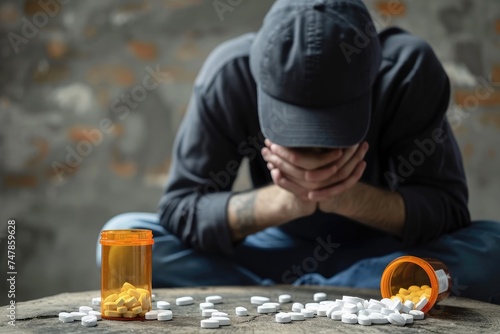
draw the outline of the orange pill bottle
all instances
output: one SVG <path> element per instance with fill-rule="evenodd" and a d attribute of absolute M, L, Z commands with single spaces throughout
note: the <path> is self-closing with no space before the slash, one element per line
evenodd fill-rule
<path fill-rule="evenodd" d="M 383 298 L 390 298 L 398 294 L 401 288 L 406 289 L 411 286 L 421 286 L 426 285 L 431 287 L 432 291 L 428 299 L 428 302 L 422 310 L 425 314 L 437 303 L 447 298 L 451 292 L 452 282 L 452 278 L 447 268 L 444 263 L 438 260 L 429 258 L 421 258 L 413 256 L 402 256 L 392 261 L 385 269 L 382 275 L 380 286 L 381 294 Z"/>
<path fill-rule="evenodd" d="M 106 230 L 101 232 L 100 242 L 101 246 L 101 313 L 103 318 L 114 320 L 143 320 L 146 312 L 151 310 L 152 272 L 152 246 L 154 242 L 151 230 L 129 229 L 131 230 Z"/>

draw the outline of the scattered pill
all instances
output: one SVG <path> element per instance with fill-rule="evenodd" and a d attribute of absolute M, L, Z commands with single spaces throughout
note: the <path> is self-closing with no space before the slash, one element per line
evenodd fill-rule
<path fill-rule="evenodd" d="M 163 310 L 170 310 L 171 308 L 171 306 L 169 302 L 163 301 L 159 301 L 155 304 L 157 304 L 157 308 Z"/>
<path fill-rule="evenodd" d="M 208 309 L 212 309 L 214 308 L 214 304 L 210 302 L 206 302 L 204 303 L 200 303 L 199 306 L 200 310 Z"/>
<path fill-rule="evenodd" d="M 290 315 L 286 313 L 277 313 L 275 317 L 275 321 L 278 323 L 290 323 L 291 321 L 292 320 Z"/>
<path fill-rule="evenodd" d="M 81 324 L 86 327 L 93 327 L 97 325 L 97 319 L 95 316 L 91 315 L 86 315 L 81 318 Z"/>
<path fill-rule="evenodd" d="M 358 297 L 348 296 L 343 296 L 342 300 L 346 302 L 353 303 L 353 304 L 357 304 L 359 302 L 363 303 L 364 301 L 364 299 Z"/>
<path fill-rule="evenodd" d="M 261 305 L 267 302 L 270 302 L 270 299 L 266 297 L 258 296 L 252 296 L 250 300 L 251 304 L 257 305 Z"/>
<path fill-rule="evenodd" d="M 414 320 L 419 320 L 424 319 L 425 315 L 424 312 L 423 312 L 419 310 L 412 310 L 408 313 L 413 316 Z"/>
<path fill-rule="evenodd" d="M 326 314 L 327 317 L 330 317 L 332 312 L 335 311 L 342 310 L 342 306 L 336 302 L 332 302 L 334 303 L 328 304 L 328 308 Z"/>
<path fill-rule="evenodd" d="M 358 317 L 356 314 L 350 313 L 344 313 L 342 316 L 342 322 L 345 323 L 350 324 L 354 324 L 358 323 Z"/>
<path fill-rule="evenodd" d="M 364 315 L 358 315 L 358 324 L 365 326 L 373 325 L 372 324 L 372 320 L 368 317 L 370 316 Z"/>
<path fill-rule="evenodd" d="M 370 313 L 372 313 L 367 310 L 365 308 L 364 310 L 360 310 L 358 313 L 358 316 L 363 315 L 369 316 Z"/>
<path fill-rule="evenodd" d="M 389 322 L 387 318 L 387 317 L 380 313 L 371 313 L 368 317 L 372 320 L 372 324 L 386 324 Z"/>
<path fill-rule="evenodd" d="M 223 298 L 221 296 L 217 295 L 212 295 L 214 296 L 207 296 L 205 300 L 208 303 L 219 304 L 223 302 Z"/>
<path fill-rule="evenodd" d="M 58 315 L 60 321 L 64 323 L 74 322 L 75 319 L 73 315 L 67 312 L 60 312 Z"/>
<path fill-rule="evenodd" d="M 400 299 L 396 299 L 392 302 L 394 303 L 389 307 L 389 309 L 394 310 L 395 310 L 399 311 L 402 307 L 403 305 L 401 300 Z"/>
<path fill-rule="evenodd" d="M 92 305 L 96 306 L 100 306 L 101 304 L 101 297 L 95 297 L 93 298 L 92 299 Z"/>
<path fill-rule="evenodd" d="M 78 321 L 82 319 L 82 317 L 87 315 L 86 313 L 80 312 L 73 312 L 69 313 L 74 317 L 74 320 L 78 320 Z"/>
<path fill-rule="evenodd" d="M 336 302 L 342 306 L 344 305 L 345 301 L 341 299 L 336 299 L 335 302 Z"/>
<path fill-rule="evenodd" d="M 405 319 L 405 323 L 408 324 L 409 324 L 413 323 L 413 319 L 414 319 L 412 315 L 408 314 L 401 314 L 401 316 Z"/>
<path fill-rule="evenodd" d="M 176 305 L 181 306 L 190 305 L 194 303 L 194 301 L 193 297 L 187 296 L 185 297 L 180 297 L 176 299 Z"/>
<path fill-rule="evenodd" d="M 405 305 L 402 305 L 401 309 L 399 311 L 402 313 L 409 313 L 409 312 L 411 309 Z"/>
<path fill-rule="evenodd" d="M 385 315 L 389 315 L 393 313 L 395 313 L 395 311 L 388 308 L 383 308 L 380 310 L 380 314 L 381 313 Z"/>
<path fill-rule="evenodd" d="M 356 313 L 358 312 L 358 308 L 357 305 L 354 304 L 349 302 L 347 302 L 343 305 L 342 309 L 344 312 L 349 313 Z"/>
<path fill-rule="evenodd" d="M 299 312 L 304 315 L 305 318 L 313 318 L 315 316 L 315 312 L 313 310 L 305 309 L 300 309 L 300 311 Z M 294 312 L 296 312 L 295 310 Z"/>
<path fill-rule="evenodd" d="M 219 328 L 219 321 L 214 319 L 210 319 L 212 318 L 208 319 L 205 319 L 200 321 L 200 327 L 203 328 Z"/>
<path fill-rule="evenodd" d="M 417 310 L 421 310 L 427 305 L 428 301 L 429 300 L 425 297 L 423 297 L 418 301 L 420 302 L 416 303 L 415 308 Z"/>
<path fill-rule="evenodd" d="M 235 310 L 236 315 L 241 316 L 248 316 L 248 310 L 244 307 L 239 306 L 241 307 L 236 307 Z"/>
<path fill-rule="evenodd" d="M 257 308 L 257 312 L 260 313 L 273 313 L 277 311 L 275 306 L 273 305 L 259 305 Z"/>
<path fill-rule="evenodd" d="M 204 309 L 203 311 L 202 309 L 202 313 L 201 311 L 203 317 L 211 317 L 213 313 L 218 312 L 220 312 L 216 309 Z"/>
<path fill-rule="evenodd" d="M 92 315 L 96 317 L 97 318 L 97 322 L 98 321 L 102 320 L 102 316 L 100 312 L 99 311 L 95 311 L 93 310 L 91 311 L 90 312 L 89 310 L 88 315 Z"/>
<path fill-rule="evenodd" d="M 346 313 L 344 311 L 340 310 L 336 311 L 333 311 L 330 316 L 331 319 L 334 320 L 342 320 L 342 316 Z"/>
<path fill-rule="evenodd" d="M 211 317 L 210 319 L 216 320 L 218 321 L 220 326 L 227 326 L 231 324 L 231 322 L 230 318 L 221 316 L 217 316 L 219 317 Z"/>
<path fill-rule="evenodd" d="M 79 312 L 86 313 L 87 315 L 89 311 L 93 311 L 93 308 L 88 306 L 80 306 L 79 308 Z"/>
<path fill-rule="evenodd" d="M 323 292 L 318 292 L 313 295 L 313 300 L 316 302 L 322 301 L 327 299 L 327 294 Z"/>
<path fill-rule="evenodd" d="M 301 310 L 305 308 L 303 304 L 299 303 L 295 302 L 297 303 L 293 303 L 292 307 L 292 311 L 297 312 L 301 312 Z"/>
<path fill-rule="evenodd" d="M 395 313 L 391 313 L 388 317 L 389 322 L 394 325 L 400 326 L 404 326 L 406 324 L 406 320 L 402 317 L 402 315 Z"/>
<path fill-rule="evenodd" d="M 173 316 L 173 315 L 172 311 L 168 310 L 163 310 L 157 314 L 157 320 L 161 321 L 165 321 L 172 320 Z"/>
<path fill-rule="evenodd" d="M 227 317 L 228 315 L 227 313 L 223 312 L 216 311 L 218 312 L 213 312 L 212 315 L 212 317 Z"/>
<path fill-rule="evenodd" d="M 159 312 L 158 310 L 152 310 L 154 311 L 149 311 L 145 313 L 145 319 L 148 320 L 157 320 L 157 316 Z"/>
<path fill-rule="evenodd" d="M 281 309 L 281 305 L 280 303 L 272 302 L 268 302 L 261 305 L 264 306 L 273 306 L 277 309 L 275 310 L 279 310 Z"/>
<path fill-rule="evenodd" d="M 318 316 L 319 317 L 325 317 L 327 316 L 328 306 L 329 305 L 319 305 L 318 309 L 317 309 L 316 313 Z"/>
<path fill-rule="evenodd" d="M 404 302 L 404 306 L 406 306 L 409 310 L 413 310 L 414 308 L 414 304 L 411 300 L 407 300 Z"/>
<path fill-rule="evenodd" d="M 287 313 L 290 315 L 292 321 L 304 321 L 305 319 L 305 318 L 304 314 L 297 312 L 291 312 Z"/>
<path fill-rule="evenodd" d="M 291 295 L 287 294 L 282 294 L 284 295 L 280 295 L 278 298 L 279 303 L 288 303 L 292 301 L 292 299 Z"/>

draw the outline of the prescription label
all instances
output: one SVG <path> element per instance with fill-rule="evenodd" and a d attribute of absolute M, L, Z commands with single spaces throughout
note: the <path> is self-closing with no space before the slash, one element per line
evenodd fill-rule
<path fill-rule="evenodd" d="M 443 269 L 438 269 L 440 270 L 436 270 L 435 272 L 438 282 L 439 289 L 438 294 L 439 294 L 448 290 L 449 286 L 449 280 L 448 282 L 449 277 L 448 276 Z"/>

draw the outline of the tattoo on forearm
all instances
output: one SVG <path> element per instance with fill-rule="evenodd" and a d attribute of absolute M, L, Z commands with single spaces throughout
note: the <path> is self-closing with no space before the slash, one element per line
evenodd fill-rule
<path fill-rule="evenodd" d="M 255 208 L 256 196 L 255 192 L 249 192 L 251 193 L 242 194 L 235 196 L 234 201 L 234 212 L 236 216 L 236 224 L 235 226 L 238 234 L 243 237 L 254 232 L 255 230 L 255 214 L 254 212 Z"/>

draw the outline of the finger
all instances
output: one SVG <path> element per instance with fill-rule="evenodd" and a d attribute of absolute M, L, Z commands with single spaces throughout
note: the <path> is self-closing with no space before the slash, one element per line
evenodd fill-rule
<path fill-rule="evenodd" d="M 292 193 L 296 196 L 303 200 L 308 201 L 308 190 L 303 188 L 292 182 L 284 177 L 278 169 L 274 169 L 271 171 L 271 175 L 274 183 L 275 184 L 288 191 Z"/>
<path fill-rule="evenodd" d="M 341 182 L 334 185 L 325 189 L 317 190 L 309 192 L 308 197 L 309 200 L 318 201 L 329 199 L 332 197 L 342 194 L 356 184 L 360 179 L 366 167 L 366 162 L 362 160 L 356 167 L 353 173 L 346 179 Z"/>
<path fill-rule="evenodd" d="M 272 163 L 267 163 L 267 167 L 270 171 L 276 168 Z"/>
<path fill-rule="evenodd" d="M 363 143 L 351 158 L 343 167 L 338 170 L 337 174 L 332 177 L 329 181 L 330 185 L 331 184 L 337 183 L 349 177 L 361 161 L 363 161 L 367 151 L 368 151 L 368 143 Z"/>
<path fill-rule="evenodd" d="M 288 148 L 272 143 L 269 148 L 272 152 L 284 160 L 285 160 L 291 164 L 303 169 L 315 169 L 320 168 L 326 166 L 339 159 L 343 155 L 342 150 L 338 149 L 330 150 L 324 153 L 307 153 L 304 151 L 300 151 L 296 149 Z"/>
<path fill-rule="evenodd" d="M 299 180 L 305 178 L 305 170 L 295 166 L 282 159 L 278 156 L 274 154 L 265 147 L 262 151 L 263 157 L 266 162 L 270 163 L 289 177 Z"/>

